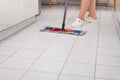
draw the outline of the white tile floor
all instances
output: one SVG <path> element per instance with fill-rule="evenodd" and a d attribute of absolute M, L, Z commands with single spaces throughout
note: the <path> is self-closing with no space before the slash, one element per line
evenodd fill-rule
<path fill-rule="evenodd" d="M 44 33 L 39 31 L 40 29 L 46 25 L 51 25 L 61 27 L 62 18 L 63 14 L 63 6 L 53 6 L 52 8 L 48 8 L 48 6 L 43 6 L 42 9 L 42 14 L 38 17 L 37 21 L 28 27 L 12 36 L 1 42 L 0 43 L 0 80 L 120 80 L 120 40 L 117 34 L 116 29 L 115 23 L 113 21 L 113 11 L 111 8 L 107 7 L 108 8 L 104 7 L 101 6 L 97 8 L 97 15 L 100 23 L 98 24 L 93 24 L 93 23 L 84 25 L 86 30 L 87 30 L 87 34 L 84 36 L 77 36 L 61 34 L 49 33 Z M 66 25 L 67 23 L 67 28 L 69 28 L 71 23 L 72 23 L 77 16 L 79 11 L 79 6 L 71 5 L 68 10 L 67 20 Z"/>

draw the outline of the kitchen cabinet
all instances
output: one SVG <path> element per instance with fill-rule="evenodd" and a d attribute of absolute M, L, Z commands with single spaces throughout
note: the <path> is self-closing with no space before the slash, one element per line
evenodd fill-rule
<path fill-rule="evenodd" d="M 37 14 L 38 14 L 38 1 L 36 0 L 4 0 L 3 3 L 4 1 L 3 5 L 4 3 L 4 28 L 7 28 L 18 23 L 27 19 Z"/>
<path fill-rule="evenodd" d="M 23 20 L 22 15 L 23 15 L 22 12 L 22 0 L 3 0 L 3 4 L 2 2 L 3 6 L 3 8 L 4 16 L 3 14 L 4 19 L 4 23 L 3 26 L 4 24 L 3 29 L 6 29 L 12 26 L 13 25 L 14 25 L 22 21 Z"/>
<path fill-rule="evenodd" d="M 0 0 L 0 31 L 8 28 L 21 22 L 31 17 L 36 15 L 37 13 L 38 15 L 38 0 Z"/>
<path fill-rule="evenodd" d="M 33 21 L 29 22 L 28 22 L 30 18 L 31 19 L 33 17 L 35 17 L 35 15 L 39 14 L 39 1 L 37 0 L 0 0 L 0 41 L 1 39 L 1 34 L 2 36 L 6 35 L 11 34 L 11 31 L 12 33 L 16 31 L 15 30 L 19 31 L 18 30 L 23 28 L 23 26 L 27 26 L 28 24 L 29 23 L 29 24 Z M 23 24 L 21 23 L 25 23 L 24 24 L 20 26 L 20 24 Z M 12 28 L 15 27 L 13 30 L 10 28 Z M 10 32 L 9 33 L 6 34 L 6 32 Z M 25 22 L 26 20 L 26 23 L 23 22 Z M 19 24 L 19 28 L 18 26 Z"/>

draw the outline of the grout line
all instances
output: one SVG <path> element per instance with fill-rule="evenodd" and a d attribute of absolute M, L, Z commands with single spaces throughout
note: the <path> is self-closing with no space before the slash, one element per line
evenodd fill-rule
<path fill-rule="evenodd" d="M 107 48 L 116 49 L 120 49 L 119 47 L 105 47 L 103 46 L 98 48 Z"/>
<path fill-rule="evenodd" d="M 70 51 L 66 59 L 60 72 L 57 78 L 57 80 L 59 80 L 60 77 L 65 66 L 69 57 L 74 46 L 76 41 L 77 41 L 78 37 L 78 35 L 73 43 L 73 46 L 72 46 Z M 73 17 L 73 16 L 68 20 L 67 24 L 67 26 L 69 22 L 70 22 Z M 76 10 L 75 12 L 77 12 Z M 73 14 L 74 16 L 74 13 Z"/>
<path fill-rule="evenodd" d="M 57 80 L 59 80 L 60 77 L 65 66 L 68 60 L 68 59 L 70 57 L 71 52 L 78 38 L 78 35 L 73 43 L 73 46 L 71 47 L 71 49 L 64 63 L 62 68 L 57 78 Z M 73 18 L 73 16 L 68 20 L 68 23 L 70 22 L 71 19 Z M 74 11 L 77 12 L 77 11 Z M 74 15 L 74 12 L 73 15 Z M 67 25 L 68 25 L 68 24 Z"/>
<path fill-rule="evenodd" d="M 18 51 L 21 49 L 19 47 L 18 49 L 11 54 L 12 55 L 7 56 L 7 57 L 4 61 L 3 60 L 0 64 L 2 64 L 6 61 L 13 55 Z"/>
<path fill-rule="evenodd" d="M 48 44 L 47 48 L 42 51 L 41 54 L 31 66 L 23 75 L 19 80 L 23 80 L 22 79 L 25 75 L 26 73 L 27 75 L 28 71 L 30 71 L 31 67 L 35 64 L 42 55 L 43 53 L 44 55 L 44 52 L 53 44 L 51 43 L 49 44 Z M 56 34 L 56 36 L 53 40 L 52 43 L 58 36 L 58 34 Z M 47 25 L 53 24 L 51 23 L 55 23 L 54 22 L 57 18 L 49 24 Z"/>
<path fill-rule="evenodd" d="M 97 68 L 97 61 L 98 55 L 99 43 L 99 39 L 100 33 L 99 35 L 100 31 L 100 28 L 101 24 L 100 23 L 101 17 L 101 13 L 100 11 L 99 17 L 99 21 L 98 30 L 97 43 L 96 55 L 95 62 L 94 75 L 94 80 L 96 80 L 96 74 L 97 70 L 96 72 Z"/>
<path fill-rule="evenodd" d="M 9 59 L 11 57 L 17 52 L 21 49 L 28 43 L 31 41 L 31 40 L 27 42 L 21 47 L 20 48 L 14 47 L 12 48 L 17 48 L 17 50 L 10 55 L 9 55 L 7 59 L 2 62 L 3 63 Z M 33 36 L 35 37 L 39 36 L 37 35 Z"/>
<path fill-rule="evenodd" d="M 46 73 L 57 74 L 58 76 L 58 73 L 54 72 L 42 71 L 32 70 L 28 70 L 31 72 L 35 72 Z"/>
<path fill-rule="evenodd" d="M 110 55 L 102 55 L 98 54 L 98 56 L 102 56 L 109 57 L 116 57 L 120 58 L 120 56 Z"/>
<path fill-rule="evenodd" d="M 96 63 L 88 63 L 76 61 L 69 61 L 67 62 L 74 63 L 85 64 L 90 64 L 91 65 Z"/>
<path fill-rule="evenodd" d="M 88 78 L 94 78 L 90 76 L 79 75 L 75 74 L 76 75 L 72 74 L 64 74 L 63 72 L 63 75 L 74 76 L 76 76 Z"/>
<path fill-rule="evenodd" d="M 42 55 L 42 53 L 43 55 L 46 50 L 47 49 L 51 46 L 53 41 L 59 36 L 57 34 L 56 37 L 50 42 L 52 43 L 49 43 L 47 47 L 41 52 L 41 54 L 33 63 L 26 71 L 19 80 L 23 80 L 21 79 L 25 76 L 26 72 L 27 74 L 28 72 L 31 68 L 39 59 Z"/>
<path fill-rule="evenodd" d="M 117 27 L 119 25 L 120 26 L 119 20 L 118 19 L 115 13 L 113 11 L 113 15 L 112 15 L 114 20 L 115 30 L 116 28 L 117 35 L 119 39 L 120 42 L 120 33 Z"/>
<path fill-rule="evenodd" d="M 6 61 L 11 57 L 17 52 L 21 49 L 23 48 L 21 47 L 19 48 L 15 47 L 11 47 L 13 48 L 17 48 L 17 50 L 7 57 L 5 60 L 0 63 L 1 64 L 5 62 Z M 23 45 L 24 48 L 25 45 L 31 41 L 32 41 L 32 39 L 28 41 Z M 37 37 L 41 32 L 37 34 L 33 37 L 33 38 Z M 50 24 L 54 22 L 58 17 L 57 15 L 56 19 L 49 23 Z M 7 46 L 1 46 L 4 47 L 9 47 Z"/>
<path fill-rule="evenodd" d="M 24 42 L 28 42 L 28 41 L 16 40 L 10 39 L 8 38 L 9 41 L 15 41 Z M 10 35 L 10 37 L 11 37 L 11 36 Z M 2 44 L 2 41 L 1 42 Z"/>
<path fill-rule="evenodd" d="M 2 48 L 16 48 L 17 49 L 19 47 L 15 47 L 5 46 L 0 46 Z"/>
<path fill-rule="evenodd" d="M 8 59 L 6 59 L 2 62 L 1 63 L 1 64 L 5 62 L 6 61 L 11 57 L 17 52 L 21 49 L 22 49 L 22 47 L 20 48 L 16 48 L 18 49 L 6 58 Z M 24 46 L 31 41 L 32 40 L 29 41 L 22 46 Z M 42 52 L 46 51 L 45 50 L 45 48 L 41 53 L 40 57 L 42 54 Z M 39 34 L 33 37 L 36 37 L 40 34 L 38 33 Z M 53 23 L 55 20 L 50 23 L 49 24 Z M 56 36 L 53 40 L 56 39 L 57 35 Z M 7 69 L 11 69 L 13 68 L 9 68 Z M 29 71 L 27 69 L 27 71 L 25 73 Z M 15 48 L 17 47 L 12 47 Z M 20 70 L 22 70 L 21 68 Z M 57 20 L 57 17 L 56 18 Z M 4 47 L 4 46 L 3 45 L 3 47 Z M 38 58 L 39 58 L 39 57 L 38 56 Z M 30 68 L 31 68 L 31 67 L 30 66 Z M 18 70 L 19 70 L 19 69 L 18 68 Z"/>
<path fill-rule="evenodd" d="M 97 79 L 101 79 L 105 80 L 103 79 L 108 80 L 116 80 L 114 79 L 110 79 L 106 78 L 96 77 Z"/>
<path fill-rule="evenodd" d="M 18 70 L 27 71 L 24 69 L 12 68 L 4 67 L 0 67 L 0 69 L 7 69 L 14 70 Z"/>
<path fill-rule="evenodd" d="M 73 46 L 72 46 L 70 51 L 66 59 L 60 72 L 57 78 L 57 80 L 59 80 L 59 79 L 62 74 L 62 72 L 67 62 L 69 57 L 70 57 L 72 50 L 78 38 L 78 36 L 77 36 L 73 43 Z"/>
<path fill-rule="evenodd" d="M 120 66 L 115 66 L 107 65 L 97 64 L 97 61 L 98 55 L 97 53 L 96 60 L 95 71 L 95 75 L 94 80 L 97 80 L 95 79 L 100 77 L 96 77 L 96 73 L 97 65 L 107 66 L 114 67 L 120 67 Z M 100 36 L 99 38 L 100 35 L 99 35 L 98 34 L 98 43 L 97 52 L 98 54 L 99 44 L 99 40 Z M 99 33 L 100 34 L 100 25 L 99 26 Z M 113 80 L 115 79 L 106 79 L 108 80 Z M 104 48 L 110 48 L 108 47 L 101 47 Z M 107 78 L 99 78 L 101 79 L 105 79 Z M 116 48 L 114 49 L 118 49 L 120 48 Z M 111 49 L 113 49 L 112 47 Z M 100 14 L 100 16 L 101 16 L 101 15 Z M 114 24 L 115 26 L 115 23 Z M 117 30 L 117 29 L 116 28 L 116 30 Z"/>
<path fill-rule="evenodd" d="M 103 64 L 98 64 L 96 65 L 103 66 L 114 67 L 120 68 L 120 66 L 109 65 Z"/>
<path fill-rule="evenodd" d="M 73 45 L 68 55 L 68 56 L 65 61 L 63 67 L 60 72 L 58 76 L 57 80 L 59 80 L 59 79 L 62 74 L 62 72 L 67 62 L 69 57 L 70 57 L 72 50 L 78 38 L 79 37 L 77 37 L 73 44 Z M 73 17 L 73 16 L 72 15 L 72 17 Z M 80 75 L 79 74 L 79 76 L 80 76 Z"/>
<path fill-rule="evenodd" d="M 51 40 L 51 44 L 50 42 L 47 47 L 41 52 L 41 54 L 33 63 L 26 71 L 21 77 L 19 80 L 23 80 L 22 79 L 28 72 L 29 70 L 30 72 L 31 67 L 35 64 L 42 55 L 42 53 L 43 55 L 47 48 L 49 48 L 52 44 L 52 43 L 58 36 L 58 34 L 56 34 L 56 35 L 52 41 Z M 48 25 L 49 25 L 53 23 L 54 23 L 55 20 L 57 20 L 58 16 L 57 15 L 56 19 L 49 23 Z M 40 33 L 42 33 L 41 31 Z"/>

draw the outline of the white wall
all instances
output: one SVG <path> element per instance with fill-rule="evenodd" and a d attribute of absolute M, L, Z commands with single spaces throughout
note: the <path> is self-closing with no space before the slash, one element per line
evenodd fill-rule
<path fill-rule="evenodd" d="M 8 28 L 21 22 L 31 17 L 36 15 L 37 13 L 38 15 L 38 0 L 0 0 L 0 31 L 4 29 Z"/>

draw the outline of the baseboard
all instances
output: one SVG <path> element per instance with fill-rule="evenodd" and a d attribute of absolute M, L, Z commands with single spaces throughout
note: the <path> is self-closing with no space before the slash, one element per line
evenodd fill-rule
<path fill-rule="evenodd" d="M 115 5 L 111 4 L 101 3 L 97 3 L 97 6 L 102 6 L 113 7 Z M 80 3 L 76 2 L 70 2 L 67 4 L 74 5 L 80 5 Z M 53 5 L 60 4 L 64 4 L 61 2 L 57 3 L 52 3 Z M 50 4 L 46 2 L 47 3 L 41 3 L 45 5 L 46 5 Z"/>
<path fill-rule="evenodd" d="M 114 7 L 114 4 L 107 4 L 107 7 Z"/>
<path fill-rule="evenodd" d="M 34 17 L 36 16 L 32 17 L 22 22 L 11 27 L 4 30 L 0 31 L 0 41 L 12 35 L 17 32 L 26 27 L 32 23 L 36 21 L 36 17 Z"/>

